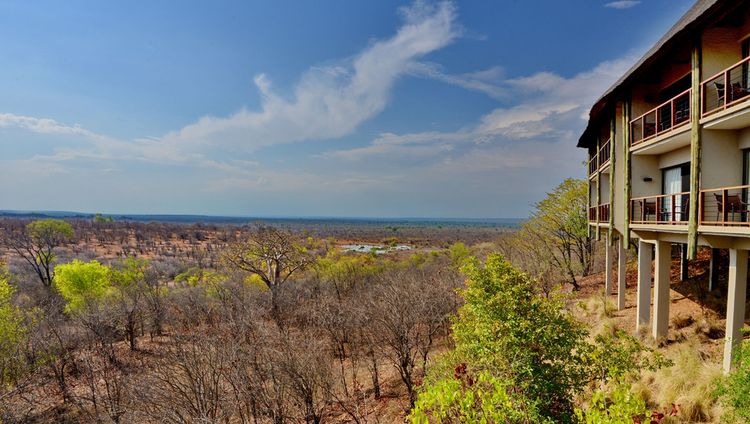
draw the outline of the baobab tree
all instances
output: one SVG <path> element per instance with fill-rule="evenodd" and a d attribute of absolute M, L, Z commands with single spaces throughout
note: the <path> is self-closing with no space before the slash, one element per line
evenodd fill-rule
<path fill-rule="evenodd" d="M 275 310 L 276 306 L 276 292 L 279 286 L 286 282 L 294 274 L 304 269 L 313 262 L 314 257 L 306 243 L 298 234 L 288 231 L 269 226 L 259 226 L 252 231 L 246 241 L 233 244 L 228 247 L 223 256 L 224 263 L 257 276 L 271 291 Z"/>

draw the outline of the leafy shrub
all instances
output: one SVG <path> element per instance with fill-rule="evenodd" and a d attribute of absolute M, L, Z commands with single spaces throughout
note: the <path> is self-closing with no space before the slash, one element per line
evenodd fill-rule
<path fill-rule="evenodd" d="M 455 368 L 454 378 L 445 378 L 434 383 L 429 391 L 420 396 L 411 415 L 412 422 L 416 424 L 437 423 L 552 423 L 553 421 L 540 415 L 536 405 L 512 390 L 515 386 L 512 381 L 496 377 L 485 371 L 480 372 L 475 376 L 470 375 L 464 363 Z"/>
<path fill-rule="evenodd" d="M 611 424 L 630 423 L 650 415 L 650 411 L 647 410 L 645 401 L 631 390 L 631 386 L 620 379 L 610 390 L 596 390 L 592 395 L 589 407 L 585 409 L 576 409 L 576 416 L 581 423 L 592 424 Z"/>
<path fill-rule="evenodd" d="M 465 289 L 461 292 L 466 302 L 461 308 L 453 326 L 453 335 L 456 346 L 455 351 L 445 360 L 462 361 L 473 374 L 482 375 L 490 393 L 481 392 L 486 396 L 506 396 L 508 390 L 512 390 L 511 404 L 532 405 L 530 409 L 545 419 L 549 418 L 559 422 L 571 422 L 573 418 L 573 399 L 588 380 L 583 353 L 579 347 L 585 345 L 586 331 L 583 325 L 575 320 L 565 309 L 560 299 L 553 297 L 548 298 L 540 295 L 533 279 L 514 268 L 498 254 L 490 254 L 483 267 L 475 258 L 469 261 L 463 270 L 469 278 Z M 426 399 L 419 416 L 435 413 L 442 416 L 451 416 L 448 411 L 436 412 L 427 406 L 443 408 L 441 401 L 453 389 L 458 389 L 454 377 L 446 372 L 450 367 L 436 367 L 443 375 L 431 375 L 422 396 Z M 458 398 L 465 399 L 473 390 L 454 392 Z M 498 389 L 505 393 L 493 393 Z"/>
<path fill-rule="evenodd" d="M 721 419 L 725 422 L 745 423 L 750 421 L 750 343 L 745 341 L 736 349 L 734 361 L 734 368 L 730 374 L 720 381 L 716 393 L 720 396 L 721 404 L 726 409 Z"/>

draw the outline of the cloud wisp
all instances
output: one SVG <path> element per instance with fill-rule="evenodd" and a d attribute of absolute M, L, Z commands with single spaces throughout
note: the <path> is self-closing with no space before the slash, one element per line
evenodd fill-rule
<path fill-rule="evenodd" d="M 604 7 L 609 8 L 621 10 L 628 9 L 637 6 L 642 2 L 639 0 L 619 0 L 617 1 L 613 1 L 605 4 Z"/>
<path fill-rule="evenodd" d="M 403 24 L 391 38 L 375 42 L 353 57 L 333 65 L 314 67 L 304 74 L 294 90 L 291 99 L 285 99 L 275 92 L 269 76 L 262 74 L 256 76 L 254 81 L 261 94 L 261 109 L 256 111 L 244 109 L 228 117 L 204 117 L 195 123 L 161 137 L 158 142 L 169 145 L 190 145 L 196 147 L 206 147 L 221 144 L 242 151 L 252 151 L 265 146 L 300 141 L 338 138 L 351 133 L 361 124 L 381 112 L 386 106 L 395 82 L 413 68 L 418 59 L 451 43 L 461 33 L 456 22 L 456 10 L 452 3 L 446 2 L 433 5 L 418 2 L 401 10 Z"/>
<path fill-rule="evenodd" d="M 360 160 L 378 155 L 421 156 L 435 156 L 452 151 L 462 145 L 475 146 L 485 144 L 517 143 L 523 140 L 556 140 L 579 129 L 583 122 L 580 117 L 584 116 L 587 107 L 623 72 L 633 63 L 634 55 L 601 64 L 591 70 L 580 73 L 570 78 L 565 78 L 553 73 L 541 72 L 525 77 L 504 80 L 495 87 L 505 95 L 518 99 L 515 105 L 495 109 L 481 116 L 475 123 L 454 132 L 427 132 L 400 134 L 384 133 L 363 147 L 330 151 L 324 156 L 352 160 Z"/>

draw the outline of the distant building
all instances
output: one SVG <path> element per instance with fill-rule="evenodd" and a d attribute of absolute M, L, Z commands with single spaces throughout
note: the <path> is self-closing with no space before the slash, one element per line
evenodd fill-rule
<path fill-rule="evenodd" d="M 684 263 L 695 256 L 698 246 L 729 250 L 730 258 L 726 337 L 724 359 L 725 371 L 731 367 L 732 346 L 740 340 L 745 315 L 750 221 L 750 1 L 732 0 L 699 0 L 644 57 L 619 79 L 592 107 L 588 124 L 577 145 L 589 151 L 588 171 L 590 184 L 589 225 L 593 232 L 620 248 L 620 257 L 625 258 L 622 250 L 632 239 L 638 243 L 637 326 L 650 326 L 654 338 L 667 336 L 669 320 L 669 290 L 672 245 L 680 244 Z M 624 259 L 618 263 L 619 307 L 624 307 Z M 613 246 L 607 250 L 607 292 L 612 293 Z M 653 300 L 653 317 L 651 321 L 651 259 L 655 261 Z M 686 278 L 687 267 L 683 266 L 682 279 Z"/>

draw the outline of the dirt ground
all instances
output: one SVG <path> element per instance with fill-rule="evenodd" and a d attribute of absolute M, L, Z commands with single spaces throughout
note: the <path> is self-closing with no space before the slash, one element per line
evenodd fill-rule
<path fill-rule="evenodd" d="M 660 341 L 659 346 L 667 346 L 698 335 L 703 351 L 710 356 L 711 360 L 720 361 L 723 353 L 726 318 L 728 259 L 727 252 L 722 251 L 717 268 L 718 281 L 713 290 L 709 292 L 709 265 L 711 253 L 710 249 L 701 249 L 696 260 L 688 262 L 688 279 L 680 282 L 680 262 L 678 254 L 674 251 L 671 272 L 670 297 L 669 311 L 670 323 L 667 339 Z M 624 310 L 615 310 L 611 317 L 616 323 L 618 327 L 636 335 L 637 263 L 632 251 L 627 264 L 625 306 Z M 594 296 L 603 296 L 605 273 L 599 273 L 583 278 L 580 282 L 581 290 L 573 294 L 573 298 L 578 301 L 588 299 Z M 614 293 L 607 298 L 616 306 L 617 300 L 617 291 L 616 274 L 613 278 Z M 645 340 L 650 340 L 651 323 L 638 335 Z M 650 307 L 651 319 L 653 318 L 653 307 Z M 653 283 L 651 297 L 653 302 Z M 750 322 L 746 318 L 746 325 Z"/>

